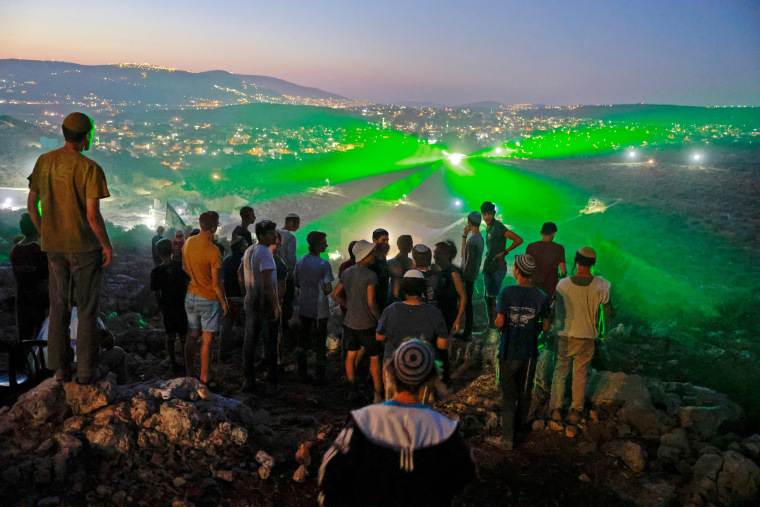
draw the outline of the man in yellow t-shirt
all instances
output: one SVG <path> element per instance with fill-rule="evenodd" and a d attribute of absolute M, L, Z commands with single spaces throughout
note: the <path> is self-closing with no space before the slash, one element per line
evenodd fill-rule
<path fill-rule="evenodd" d="M 94 121 L 85 114 L 76 112 L 65 117 L 62 126 L 65 146 L 39 156 L 29 180 L 28 211 L 35 226 L 41 235 L 41 247 L 48 255 L 50 308 L 48 339 L 48 366 L 54 370 L 57 381 L 67 381 L 70 376 L 70 364 L 73 358 L 68 336 L 72 307 L 77 306 L 77 382 L 87 384 L 97 381 L 105 372 L 98 369 L 99 343 L 100 333 L 97 322 L 102 270 L 111 261 L 112 248 L 100 210 L 100 199 L 110 197 L 102 167 L 81 153 L 91 148 L 95 130 Z"/>
<path fill-rule="evenodd" d="M 198 235 L 188 238 L 182 249 L 183 269 L 191 278 L 185 301 L 185 309 L 188 316 L 189 333 L 185 349 L 185 359 L 188 376 L 193 375 L 195 357 L 198 339 L 202 339 L 200 355 L 201 359 L 200 381 L 207 383 L 211 356 L 211 342 L 214 333 L 220 330 L 220 304 L 222 315 L 228 312 L 226 299 L 219 274 L 221 263 L 221 255 L 219 250 L 211 241 L 212 235 L 217 231 L 219 216 L 216 211 L 206 211 L 199 216 L 201 230 Z"/>

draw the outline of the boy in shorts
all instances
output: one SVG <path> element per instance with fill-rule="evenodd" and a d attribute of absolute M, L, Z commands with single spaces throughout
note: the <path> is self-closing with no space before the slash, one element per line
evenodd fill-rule
<path fill-rule="evenodd" d="M 181 262 L 172 260 L 173 248 L 171 240 L 162 239 L 156 243 L 156 253 L 162 262 L 150 272 L 150 289 L 156 292 L 157 298 L 163 317 L 167 338 L 166 345 L 174 372 L 179 374 L 181 366 L 176 360 L 175 349 L 176 336 L 179 336 L 181 352 L 184 353 L 185 343 L 188 330 L 188 322 L 184 304 L 188 284 L 190 277 L 183 271 Z"/>

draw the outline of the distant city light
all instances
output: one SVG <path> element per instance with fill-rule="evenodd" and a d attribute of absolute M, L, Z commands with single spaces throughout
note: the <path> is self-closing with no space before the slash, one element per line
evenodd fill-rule
<path fill-rule="evenodd" d="M 501 154 L 502 153 L 502 149 L 499 147 L 498 146 L 495 150 L 495 151 L 497 154 Z"/>
<path fill-rule="evenodd" d="M 636 155 L 636 151 L 634 150 L 630 150 L 628 153 L 629 158 L 634 158 Z"/>
<path fill-rule="evenodd" d="M 701 156 L 700 154 L 694 154 L 692 157 L 692 159 L 696 161 L 700 160 Z"/>
<path fill-rule="evenodd" d="M 649 164 L 653 164 L 654 163 L 654 159 L 649 159 L 648 162 Z"/>
<path fill-rule="evenodd" d="M 12 206 L 13 202 L 11 198 L 6 198 L 3 203 L 2 205 L 2 209 L 10 209 Z"/>
<path fill-rule="evenodd" d="M 457 206 L 457 207 L 462 205 L 462 204 L 461 200 L 458 200 L 458 199 L 454 201 L 455 206 Z"/>
<path fill-rule="evenodd" d="M 465 155 L 461 153 L 448 153 L 444 152 L 445 155 L 447 160 L 451 163 L 455 165 L 458 165 L 465 157 Z"/>
<path fill-rule="evenodd" d="M 326 184 L 327 184 L 329 187 L 330 183 L 329 179 L 325 179 Z"/>
<path fill-rule="evenodd" d="M 219 175 L 215 174 L 213 176 L 214 179 L 218 179 L 220 178 Z"/>

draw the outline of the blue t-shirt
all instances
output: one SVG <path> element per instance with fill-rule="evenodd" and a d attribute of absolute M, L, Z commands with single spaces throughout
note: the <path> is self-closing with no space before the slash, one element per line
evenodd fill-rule
<path fill-rule="evenodd" d="M 541 331 L 541 321 L 549 317 L 550 309 L 548 298 L 544 292 L 534 287 L 509 286 L 504 288 L 500 293 L 497 308 L 497 313 L 505 317 L 505 324 L 501 331 L 501 336 L 499 346 L 499 359 L 526 360 L 538 358 L 538 337 Z"/>
<path fill-rule="evenodd" d="M 295 271 L 296 285 L 300 288 L 299 307 L 299 315 L 312 318 L 324 319 L 329 317 L 329 302 L 323 289 L 324 285 L 334 280 L 331 267 L 328 261 L 316 255 L 306 254 L 297 261 Z"/>
<path fill-rule="evenodd" d="M 383 312 L 377 327 L 377 334 L 385 337 L 385 344 L 384 361 L 390 359 L 397 348 L 405 341 L 412 339 L 417 339 L 429 343 L 434 350 L 436 350 L 435 338 L 448 336 L 448 330 L 442 312 L 434 306 L 426 304 L 414 305 L 408 305 L 400 302 L 396 302 L 387 307 Z"/>

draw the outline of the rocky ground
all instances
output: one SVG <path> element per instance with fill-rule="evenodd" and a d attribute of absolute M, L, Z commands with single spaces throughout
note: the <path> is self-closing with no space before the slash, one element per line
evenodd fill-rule
<path fill-rule="evenodd" d="M 349 411 L 339 352 L 329 356 L 327 386 L 298 383 L 288 366 L 279 392 L 241 393 L 240 358 L 215 362 L 211 374 L 220 387 L 212 391 L 192 378 L 175 378 L 164 349 L 164 334 L 145 281 L 150 261 L 126 256 L 108 273 L 102 304 L 104 320 L 128 355 L 129 382 L 118 386 L 113 374 L 92 387 L 46 380 L 16 400 L 7 397 L 0 413 L 0 497 L 3 505 L 315 505 L 316 475 L 322 456 L 342 426 Z M 488 365 L 458 372 L 454 393 L 439 400 L 437 408 L 451 417 L 458 417 L 479 469 L 478 477 L 456 500 L 456 505 L 756 505 L 760 483 L 760 436 L 742 408 L 720 392 L 673 379 L 666 367 L 673 351 L 646 344 L 634 361 L 630 341 L 641 337 L 620 327 L 610 343 L 612 372 L 598 370 L 590 376 L 587 392 L 589 410 L 580 424 L 569 426 L 549 421 L 540 409 L 532 431 L 514 452 L 505 452 L 486 444 L 484 438 L 497 432 L 500 395 Z M 10 333 L 8 300 L 3 301 L 1 332 Z"/>

